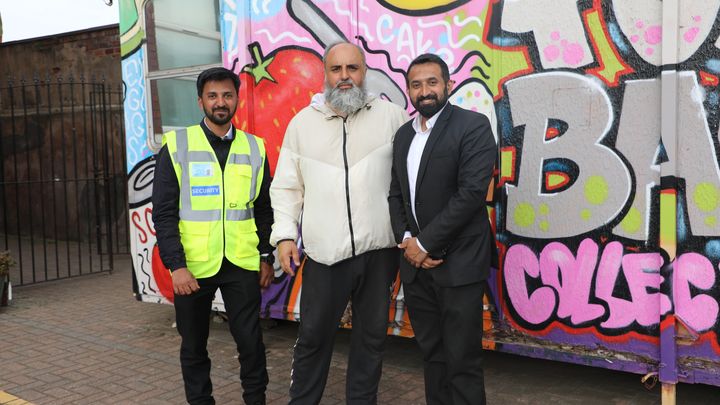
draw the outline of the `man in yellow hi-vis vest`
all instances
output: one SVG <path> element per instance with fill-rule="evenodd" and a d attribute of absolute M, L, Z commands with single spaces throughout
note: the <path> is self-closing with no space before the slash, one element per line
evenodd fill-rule
<path fill-rule="evenodd" d="M 180 359 L 187 401 L 191 404 L 214 404 L 210 374 L 211 363 L 206 349 L 209 330 L 209 319 L 213 298 L 219 287 L 222 294 L 231 332 L 237 345 L 244 402 L 248 404 L 265 404 L 265 392 L 268 381 L 265 352 L 259 321 L 261 290 L 273 281 L 272 250 L 269 239 L 273 215 L 269 197 L 270 174 L 262 139 L 233 127 L 231 121 L 238 103 L 239 77 L 225 68 L 211 68 L 201 73 L 197 80 L 198 104 L 206 114 L 200 124 L 167 133 L 163 136 L 163 146 L 158 156 L 154 174 L 153 195 L 153 217 L 161 260 L 172 272 L 177 329 L 181 337 Z"/>

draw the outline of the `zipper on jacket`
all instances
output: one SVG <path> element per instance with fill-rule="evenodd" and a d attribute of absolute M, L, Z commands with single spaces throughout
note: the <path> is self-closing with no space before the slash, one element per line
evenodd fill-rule
<path fill-rule="evenodd" d="M 352 219 L 351 210 L 350 196 L 349 183 L 349 168 L 347 154 L 347 133 L 346 126 L 347 118 L 343 118 L 343 152 L 345 175 L 345 185 L 347 210 L 349 227 L 351 241 L 352 253 L 353 258 L 356 254 Z"/>

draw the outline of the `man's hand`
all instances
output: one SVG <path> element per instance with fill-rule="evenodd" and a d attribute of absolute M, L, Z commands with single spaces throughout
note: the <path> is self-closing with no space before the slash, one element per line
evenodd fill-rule
<path fill-rule="evenodd" d="M 416 236 L 411 238 L 405 239 L 401 245 L 405 244 L 404 256 L 408 262 L 417 268 L 421 267 L 428 254 L 418 247 Z"/>
<path fill-rule="evenodd" d="M 443 263 L 443 259 L 433 259 L 428 256 L 429 257 L 426 257 L 421 266 L 424 269 L 431 269 L 436 267 Z"/>
<path fill-rule="evenodd" d="M 184 267 L 175 270 L 171 273 L 174 292 L 178 295 L 189 295 L 199 290 L 199 285 L 197 281 L 194 276 L 190 273 L 188 269 Z"/>
<path fill-rule="evenodd" d="M 277 247 L 279 260 L 280 261 L 281 269 L 286 273 L 291 276 L 295 276 L 295 273 L 291 266 L 291 260 L 295 264 L 296 268 L 300 265 L 300 259 L 298 249 L 296 243 L 292 240 L 286 240 L 279 243 Z"/>
<path fill-rule="evenodd" d="M 259 280 L 259 284 L 262 289 L 268 288 L 274 279 L 274 271 L 273 266 L 268 263 L 261 261 L 260 263 Z"/>

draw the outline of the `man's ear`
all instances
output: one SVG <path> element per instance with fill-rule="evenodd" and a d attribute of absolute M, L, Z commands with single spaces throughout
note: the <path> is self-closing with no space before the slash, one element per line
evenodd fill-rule
<path fill-rule="evenodd" d="M 449 94 L 452 90 L 455 84 L 455 81 L 451 79 L 447 81 L 447 90 Z"/>
<path fill-rule="evenodd" d="M 198 97 L 198 106 L 202 111 L 203 109 L 202 98 L 200 97 Z"/>

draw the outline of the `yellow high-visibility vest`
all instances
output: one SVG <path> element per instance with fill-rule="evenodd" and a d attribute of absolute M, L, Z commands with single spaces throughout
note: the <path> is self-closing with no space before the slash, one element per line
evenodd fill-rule
<path fill-rule="evenodd" d="M 197 278 L 208 278 L 218 273 L 224 256 L 234 264 L 244 269 L 258 271 L 260 255 L 257 247 L 259 242 L 254 216 L 253 205 L 262 183 L 265 151 L 262 139 L 239 130 L 235 133 L 223 172 L 201 126 L 197 125 L 164 134 L 163 143 L 168 149 L 180 188 L 179 209 L 179 231 L 188 269 Z"/>

